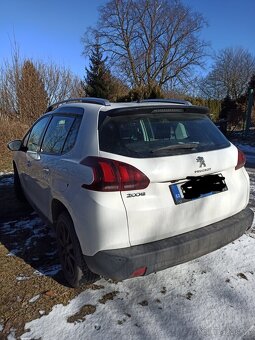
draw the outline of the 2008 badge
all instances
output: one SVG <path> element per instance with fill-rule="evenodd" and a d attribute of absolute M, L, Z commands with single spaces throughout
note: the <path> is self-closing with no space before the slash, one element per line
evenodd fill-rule
<path fill-rule="evenodd" d="M 136 197 L 145 196 L 145 192 L 141 192 L 139 193 L 127 194 L 126 198 L 131 198 Z"/>

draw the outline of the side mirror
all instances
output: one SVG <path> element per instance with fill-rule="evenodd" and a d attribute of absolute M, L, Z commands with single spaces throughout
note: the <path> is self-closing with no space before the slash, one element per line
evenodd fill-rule
<path fill-rule="evenodd" d="M 22 141 L 20 140 L 14 140 L 10 142 L 7 145 L 8 149 L 12 151 L 18 151 L 20 150 L 22 145 Z"/>

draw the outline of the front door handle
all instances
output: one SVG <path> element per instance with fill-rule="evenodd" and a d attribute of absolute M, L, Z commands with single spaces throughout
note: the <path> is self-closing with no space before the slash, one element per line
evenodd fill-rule
<path fill-rule="evenodd" d="M 49 174 L 50 173 L 50 169 L 48 168 L 43 168 L 44 173 L 45 173 Z"/>
<path fill-rule="evenodd" d="M 31 161 L 28 160 L 27 163 L 27 167 L 31 167 L 32 164 Z"/>

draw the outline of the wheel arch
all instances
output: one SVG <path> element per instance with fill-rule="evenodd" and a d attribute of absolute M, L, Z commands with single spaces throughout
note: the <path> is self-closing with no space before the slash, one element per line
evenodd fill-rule
<path fill-rule="evenodd" d="M 71 216 L 71 215 L 66 207 L 62 202 L 57 199 L 54 198 L 52 201 L 51 205 L 51 209 L 52 221 L 53 225 L 55 225 L 57 221 L 58 217 L 62 212 L 66 212 L 70 217 L 73 220 Z"/>
<path fill-rule="evenodd" d="M 61 213 L 66 212 L 72 221 L 73 223 L 73 231 L 76 235 L 77 238 L 80 244 L 80 236 L 75 227 L 75 222 L 73 217 L 72 216 L 72 215 L 66 206 L 66 205 L 56 198 L 53 198 L 51 204 L 51 211 L 52 225 L 54 229 L 56 228 L 57 220 Z"/>

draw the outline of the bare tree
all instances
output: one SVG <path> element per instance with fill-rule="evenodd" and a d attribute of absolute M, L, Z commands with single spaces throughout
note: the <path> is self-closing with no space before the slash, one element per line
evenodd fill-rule
<path fill-rule="evenodd" d="M 255 58 L 250 54 L 248 50 L 238 47 L 240 48 L 227 48 L 223 49 L 216 54 L 215 59 L 214 65 L 212 66 L 212 70 L 208 75 L 202 82 L 202 86 L 201 87 L 202 91 L 206 96 L 211 97 L 222 99 L 228 96 L 232 99 L 236 100 L 242 96 L 246 92 L 249 81 L 252 75 L 255 71 Z"/>
<path fill-rule="evenodd" d="M 200 40 L 198 34 L 203 27 L 205 22 L 202 16 L 181 3 L 179 0 L 170 0 L 166 1 L 162 0 L 139 0 L 135 1 L 131 0 L 111 0 L 100 8 L 98 24 L 95 28 L 89 28 L 83 37 L 84 49 L 84 53 L 88 53 L 95 39 L 99 39 L 101 46 L 110 58 L 112 69 L 122 79 L 126 78 L 127 83 L 133 88 L 141 89 L 142 88 L 152 89 L 156 87 L 161 88 L 170 83 L 179 83 L 184 81 L 189 77 L 194 66 L 201 65 L 201 60 L 204 54 L 206 44 Z"/>
<path fill-rule="evenodd" d="M 74 76 L 72 72 L 68 69 L 64 67 L 59 66 L 53 63 L 46 64 L 41 62 L 37 66 L 40 74 L 45 85 L 45 89 L 48 95 L 48 104 L 51 104 L 73 96 L 79 96 L 82 91 L 79 77 Z"/>
<path fill-rule="evenodd" d="M 70 70 L 52 63 L 45 63 L 41 61 L 33 61 L 29 59 L 25 60 L 20 57 L 19 50 L 16 42 L 12 52 L 11 60 L 4 61 L 0 68 L 0 118 L 17 118 L 24 119 L 25 105 L 28 107 L 31 103 L 26 102 L 26 98 L 29 98 L 29 94 L 34 94 L 34 101 L 39 92 L 35 95 L 36 89 L 42 93 L 47 94 L 41 98 L 48 98 L 45 105 L 45 99 L 43 99 L 43 105 L 38 105 L 38 113 L 33 114 L 35 119 L 40 114 L 41 114 L 47 105 L 50 105 L 54 102 L 59 101 L 71 97 L 78 97 L 84 95 L 84 91 L 82 88 L 81 81 L 78 77 L 74 76 Z M 28 81 L 28 85 L 24 84 Z M 30 109 L 30 114 L 32 113 Z"/>
<path fill-rule="evenodd" d="M 12 55 L 10 61 L 5 60 L 2 65 L 0 71 L 0 117 L 2 118 L 7 116 L 12 116 L 16 117 L 18 115 L 17 98 L 17 92 L 16 90 L 18 87 L 21 71 L 20 55 L 18 45 L 14 39 L 14 44 L 12 47 Z"/>

